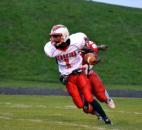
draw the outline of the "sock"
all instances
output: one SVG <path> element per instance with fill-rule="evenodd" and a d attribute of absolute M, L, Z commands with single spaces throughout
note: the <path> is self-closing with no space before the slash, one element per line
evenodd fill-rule
<path fill-rule="evenodd" d="M 106 116 L 105 112 L 99 103 L 94 99 L 92 103 L 91 104 L 93 105 L 93 109 L 98 113 L 99 113 L 99 114 L 103 119 L 107 118 L 107 114 Z"/>

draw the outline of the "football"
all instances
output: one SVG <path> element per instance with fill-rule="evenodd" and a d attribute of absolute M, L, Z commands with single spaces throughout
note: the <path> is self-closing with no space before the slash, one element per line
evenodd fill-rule
<path fill-rule="evenodd" d="M 93 53 L 86 53 L 84 56 L 84 61 L 91 65 L 95 63 L 94 62 L 96 61 L 96 55 Z"/>

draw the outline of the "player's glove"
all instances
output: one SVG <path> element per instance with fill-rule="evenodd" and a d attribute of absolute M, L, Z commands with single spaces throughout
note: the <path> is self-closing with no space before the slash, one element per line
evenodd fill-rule
<path fill-rule="evenodd" d="M 101 50 L 106 51 L 108 48 L 108 46 L 103 44 L 98 46 L 97 46 L 99 50 Z"/>
<path fill-rule="evenodd" d="M 93 53 L 95 52 L 91 49 L 85 46 L 81 49 L 81 52 L 84 54 L 89 53 Z"/>
<path fill-rule="evenodd" d="M 60 75 L 60 79 L 61 83 L 63 83 L 65 86 L 68 80 L 68 75 Z"/>

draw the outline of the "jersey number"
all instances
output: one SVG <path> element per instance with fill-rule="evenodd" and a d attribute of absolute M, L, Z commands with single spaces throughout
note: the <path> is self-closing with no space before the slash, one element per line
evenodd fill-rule
<path fill-rule="evenodd" d="M 69 63 L 69 59 L 67 58 L 63 61 L 65 61 L 67 68 L 71 68 L 71 64 Z"/>

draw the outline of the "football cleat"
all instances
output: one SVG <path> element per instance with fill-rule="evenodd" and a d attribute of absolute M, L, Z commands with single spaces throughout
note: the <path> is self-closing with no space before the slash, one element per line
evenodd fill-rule
<path fill-rule="evenodd" d="M 110 109 L 114 109 L 115 108 L 115 104 L 113 100 L 110 98 L 109 98 L 106 103 L 107 103 L 107 104 Z"/>
<path fill-rule="evenodd" d="M 105 124 L 112 125 L 112 121 L 107 117 L 103 119 L 105 123 Z"/>

